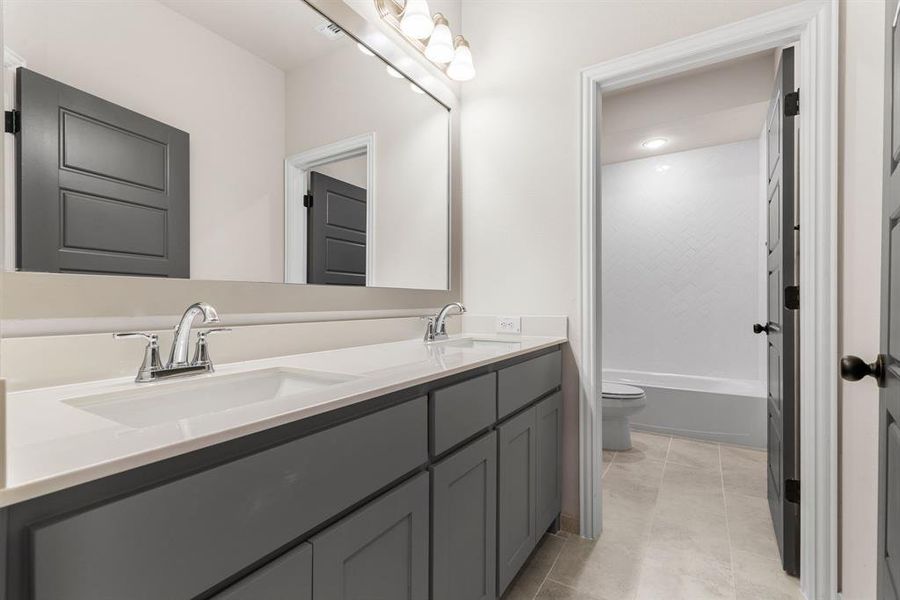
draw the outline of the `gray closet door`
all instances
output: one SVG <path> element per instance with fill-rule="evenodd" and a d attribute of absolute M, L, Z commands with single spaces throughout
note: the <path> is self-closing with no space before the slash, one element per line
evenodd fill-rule
<path fill-rule="evenodd" d="M 422 473 L 406 483 L 376 499 L 311 540 L 314 553 L 313 573 L 314 597 L 318 600 L 428 600 L 429 589 L 429 475 Z"/>
<path fill-rule="evenodd" d="M 311 204 L 308 208 L 308 259 L 307 282 L 313 284 L 366 285 L 366 273 L 367 206 L 366 201 L 366 190 L 337 179 L 313 171 L 310 175 L 310 188 Z"/>
<path fill-rule="evenodd" d="M 28 271 L 94 273 L 189 278 L 189 134 L 24 68 L 17 69 L 17 104 L 22 122 L 17 136 L 17 268 Z"/>
<path fill-rule="evenodd" d="M 785 95 L 794 91 L 793 48 L 786 48 L 782 54 L 767 115 L 768 230 L 767 237 L 767 267 L 768 323 L 763 327 L 755 327 L 754 331 L 767 333 L 768 368 L 767 452 L 768 472 L 767 492 L 770 511 L 784 570 L 793 575 L 799 575 L 800 524 L 799 504 L 788 495 L 787 487 L 799 478 L 799 442 L 797 358 L 799 353 L 797 310 L 787 299 L 786 290 L 797 284 L 796 260 L 797 240 L 795 198 L 794 116 L 787 116 Z"/>
<path fill-rule="evenodd" d="M 432 600 L 493 600 L 496 592 L 496 545 L 497 433 L 491 432 L 468 445 L 432 467 L 433 501 L 433 520 L 432 543 L 433 551 Z"/>
<path fill-rule="evenodd" d="M 562 410 L 561 393 L 557 392 L 537 404 L 536 409 L 536 435 L 537 439 L 536 454 L 537 475 L 536 480 L 536 506 L 537 520 L 536 531 L 541 532 L 549 528 L 559 515 L 561 508 L 561 436 Z"/>
<path fill-rule="evenodd" d="M 215 596 L 213 600 L 312 600 L 312 547 L 308 544 L 304 543 L 263 567 L 221 593 Z"/>
<path fill-rule="evenodd" d="M 535 408 L 529 408 L 498 427 L 498 597 L 502 594 L 529 556 L 538 539 L 536 531 L 536 433 Z"/>

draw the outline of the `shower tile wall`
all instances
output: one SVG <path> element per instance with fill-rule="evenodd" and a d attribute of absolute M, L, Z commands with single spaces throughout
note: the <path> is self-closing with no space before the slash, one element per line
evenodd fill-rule
<path fill-rule="evenodd" d="M 754 139 L 604 166 L 602 170 L 602 256 L 603 368 L 758 381 L 766 376 L 759 352 L 760 337 L 752 335 L 751 324 L 763 318 L 759 295 L 764 282 L 760 248 L 764 241 L 760 232 L 761 194 L 758 140 Z"/>

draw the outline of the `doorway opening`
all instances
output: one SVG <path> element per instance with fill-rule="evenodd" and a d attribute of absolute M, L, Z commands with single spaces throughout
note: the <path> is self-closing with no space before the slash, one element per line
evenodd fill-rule
<path fill-rule="evenodd" d="M 834 597 L 837 593 L 837 362 L 837 292 L 836 195 L 837 149 L 836 145 L 837 23 L 836 5 L 823 1 L 791 6 L 585 69 L 582 73 L 582 189 L 581 288 L 582 292 L 580 373 L 582 385 L 580 427 L 581 532 L 584 537 L 598 538 L 604 529 L 602 431 L 603 330 L 601 321 L 602 293 L 602 130 L 605 96 L 617 90 L 774 49 L 796 46 L 796 87 L 802 90 L 800 133 L 797 138 L 797 212 L 802 235 L 799 239 L 799 341 L 799 417 L 797 421 L 800 442 L 799 479 L 803 492 L 800 496 L 800 586 L 806 597 Z"/>
<path fill-rule="evenodd" d="M 642 521 L 644 529 L 630 540 L 641 559 L 629 564 L 638 596 L 648 595 L 668 577 L 702 583 L 707 597 L 799 597 L 799 504 L 791 489 L 799 480 L 799 432 L 795 430 L 797 411 L 798 311 L 786 290 L 796 289 L 799 279 L 795 140 L 800 118 L 783 100 L 796 94 L 794 75 L 795 47 L 771 49 L 602 94 L 601 132 L 601 317 L 602 345 L 601 400 L 605 529 L 614 530 L 629 519 Z M 656 554 L 676 549 L 699 560 L 690 568 L 675 563 L 646 567 Z M 636 479 L 644 480 L 638 497 L 630 498 Z M 672 598 L 685 597 L 686 589 L 672 589 Z M 598 545 L 614 543 L 601 537 Z"/>

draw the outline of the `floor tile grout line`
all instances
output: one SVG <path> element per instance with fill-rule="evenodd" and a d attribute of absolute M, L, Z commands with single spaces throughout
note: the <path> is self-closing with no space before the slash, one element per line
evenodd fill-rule
<path fill-rule="evenodd" d="M 564 539 L 563 546 L 561 547 L 559 552 L 550 566 L 545 576 L 538 587 L 536 592 L 532 600 L 537 600 L 539 595 L 547 581 L 550 579 L 550 575 L 558 562 L 560 557 L 565 549 L 566 545 L 569 543 L 569 539 Z"/>
<path fill-rule="evenodd" d="M 721 446 L 717 446 L 717 450 L 721 485 L 723 503 L 725 510 L 725 523 L 728 540 L 729 554 L 729 559 L 732 589 L 734 593 L 734 597 L 737 598 L 737 593 L 735 571 L 734 552 L 731 532 L 727 497 L 724 479 L 724 469 L 722 461 L 722 457 Z"/>

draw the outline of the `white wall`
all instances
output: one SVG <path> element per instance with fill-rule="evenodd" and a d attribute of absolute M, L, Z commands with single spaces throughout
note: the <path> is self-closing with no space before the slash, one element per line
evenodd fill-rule
<path fill-rule="evenodd" d="M 190 133 L 191 197 L 191 274 L 193 278 L 256 281 L 283 281 L 283 212 L 284 72 L 153 0 L 54 2 L 12 0 L 4 2 L 4 44 L 25 58 L 29 68 Z"/>
<path fill-rule="evenodd" d="M 373 285 L 380 287 L 408 287 L 442 289 L 448 287 L 448 222 L 449 114 L 429 96 L 413 93 L 407 80 L 389 77 L 379 59 L 362 55 L 354 44 L 292 70 L 287 77 L 286 151 L 290 155 L 355 136 L 375 132 L 375 207 L 374 241 L 375 257 Z"/>
<path fill-rule="evenodd" d="M 463 298 L 472 311 L 491 314 L 565 314 L 569 317 L 571 348 L 577 354 L 581 342 L 579 334 L 579 158 L 579 69 L 792 3 L 788 0 L 744 0 L 725 2 L 542 1 L 509 3 L 463 0 L 463 23 L 475 57 L 478 76 L 463 86 L 462 150 L 463 203 Z M 564 365 L 564 512 L 578 515 L 578 382 L 572 355 Z"/>
<path fill-rule="evenodd" d="M 765 320 L 758 307 L 759 289 L 765 286 L 765 266 L 759 263 L 760 173 L 758 139 L 737 142 L 607 165 L 602 168 L 602 356 L 604 369 L 623 370 L 765 382 L 765 363 L 760 361 L 761 337 L 753 334 L 750 324 Z M 669 170 L 656 170 L 665 164 Z"/>

